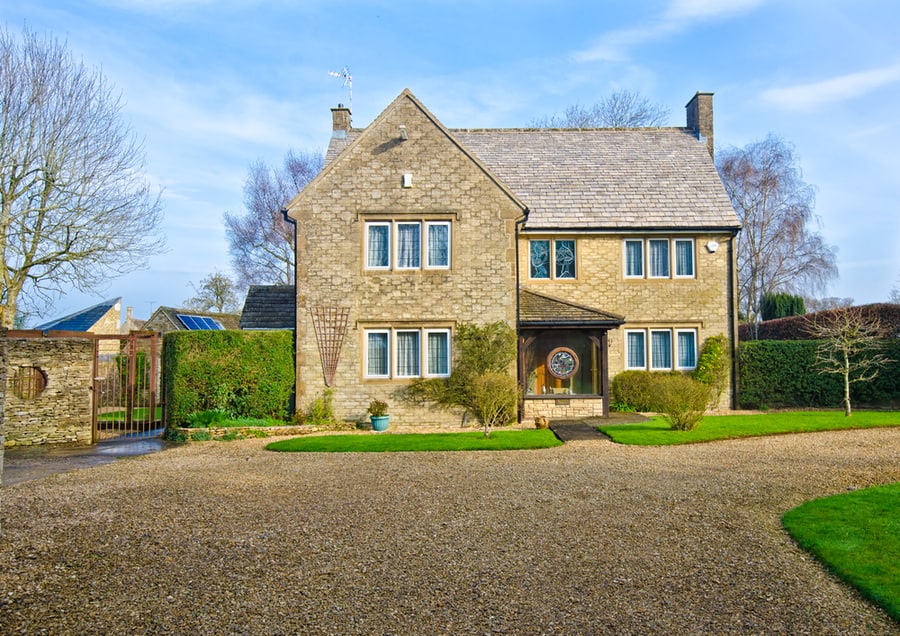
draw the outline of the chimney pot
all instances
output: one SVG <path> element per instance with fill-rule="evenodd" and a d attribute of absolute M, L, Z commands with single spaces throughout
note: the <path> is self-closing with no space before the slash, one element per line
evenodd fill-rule
<path fill-rule="evenodd" d="M 708 152 L 714 158 L 713 100 L 713 93 L 709 92 L 697 92 L 686 106 L 686 120 L 687 128 L 695 134 L 698 139 L 706 141 Z"/>
<path fill-rule="evenodd" d="M 351 114 L 350 109 L 345 107 L 340 103 L 337 108 L 332 108 L 333 128 L 332 137 L 342 139 L 347 137 L 351 124 Z"/>

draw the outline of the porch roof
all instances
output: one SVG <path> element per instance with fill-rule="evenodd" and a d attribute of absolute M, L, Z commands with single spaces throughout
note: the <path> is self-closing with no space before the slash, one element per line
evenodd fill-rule
<path fill-rule="evenodd" d="M 519 323 L 521 327 L 583 327 L 616 328 L 625 322 L 625 317 L 522 288 L 519 291 Z"/>

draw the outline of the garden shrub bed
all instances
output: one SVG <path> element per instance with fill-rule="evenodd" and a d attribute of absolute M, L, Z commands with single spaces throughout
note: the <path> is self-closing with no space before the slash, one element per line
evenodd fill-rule
<path fill-rule="evenodd" d="M 318 431 L 317 427 L 310 425 L 287 425 L 283 426 L 237 426 L 201 428 L 181 427 L 170 429 L 169 438 L 177 441 L 196 441 L 223 440 L 304 435 Z"/>

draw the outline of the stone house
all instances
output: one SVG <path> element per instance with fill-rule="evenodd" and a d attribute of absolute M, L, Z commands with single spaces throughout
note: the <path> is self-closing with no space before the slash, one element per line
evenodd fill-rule
<path fill-rule="evenodd" d="M 199 311 L 189 309 L 160 306 L 154 311 L 149 319 L 144 323 L 143 330 L 165 333 L 176 331 L 203 330 L 220 330 L 239 329 L 240 314 Z"/>
<path fill-rule="evenodd" d="M 455 424 L 461 414 L 426 409 L 397 398 L 412 378 L 448 376 L 452 367 L 454 330 L 460 323 L 508 322 L 519 334 L 518 378 L 522 393 L 520 418 L 608 415 L 609 378 L 625 369 L 692 370 L 705 337 L 724 334 L 735 343 L 736 318 L 734 240 L 740 225 L 713 164 L 712 93 L 697 93 L 688 104 L 686 127 L 635 129 L 447 129 L 409 90 L 404 90 L 366 129 L 352 128 L 348 108 L 333 108 L 333 133 L 322 172 L 289 204 L 286 216 L 296 224 L 296 340 L 297 404 L 301 407 L 331 387 L 337 417 L 361 421 L 371 398 L 386 399 L 397 423 Z"/>

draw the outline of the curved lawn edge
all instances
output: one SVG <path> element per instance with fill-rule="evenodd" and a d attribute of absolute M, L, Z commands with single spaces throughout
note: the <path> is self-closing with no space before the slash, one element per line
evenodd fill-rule
<path fill-rule="evenodd" d="M 265 446 L 267 450 L 282 452 L 409 452 L 495 450 L 524 450 L 546 448 L 562 445 L 561 441 L 548 428 L 527 430 L 493 431 L 487 439 L 481 431 L 454 433 L 422 433 L 346 434 L 298 437 L 271 443 Z"/>
<path fill-rule="evenodd" d="M 782 515 L 782 525 L 798 545 L 810 553 L 841 579 L 858 589 L 864 596 L 883 609 L 895 620 L 900 621 L 900 514 L 900 482 L 808 501 Z"/>
<path fill-rule="evenodd" d="M 844 430 L 900 426 L 900 411 L 856 411 L 851 418 L 844 417 L 843 411 L 801 411 L 797 412 L 774 412 L 770 413 L 705 416 L 694 431 L 674 431 L 661 416 L 652 417 L 649 421 L 637 424 L 599 425 L 598 430 L 607 436 L 614 442 L 622 444 L 651 446 L 699 443 L 722 440 L 771 435 L 838 430 Z"/>

